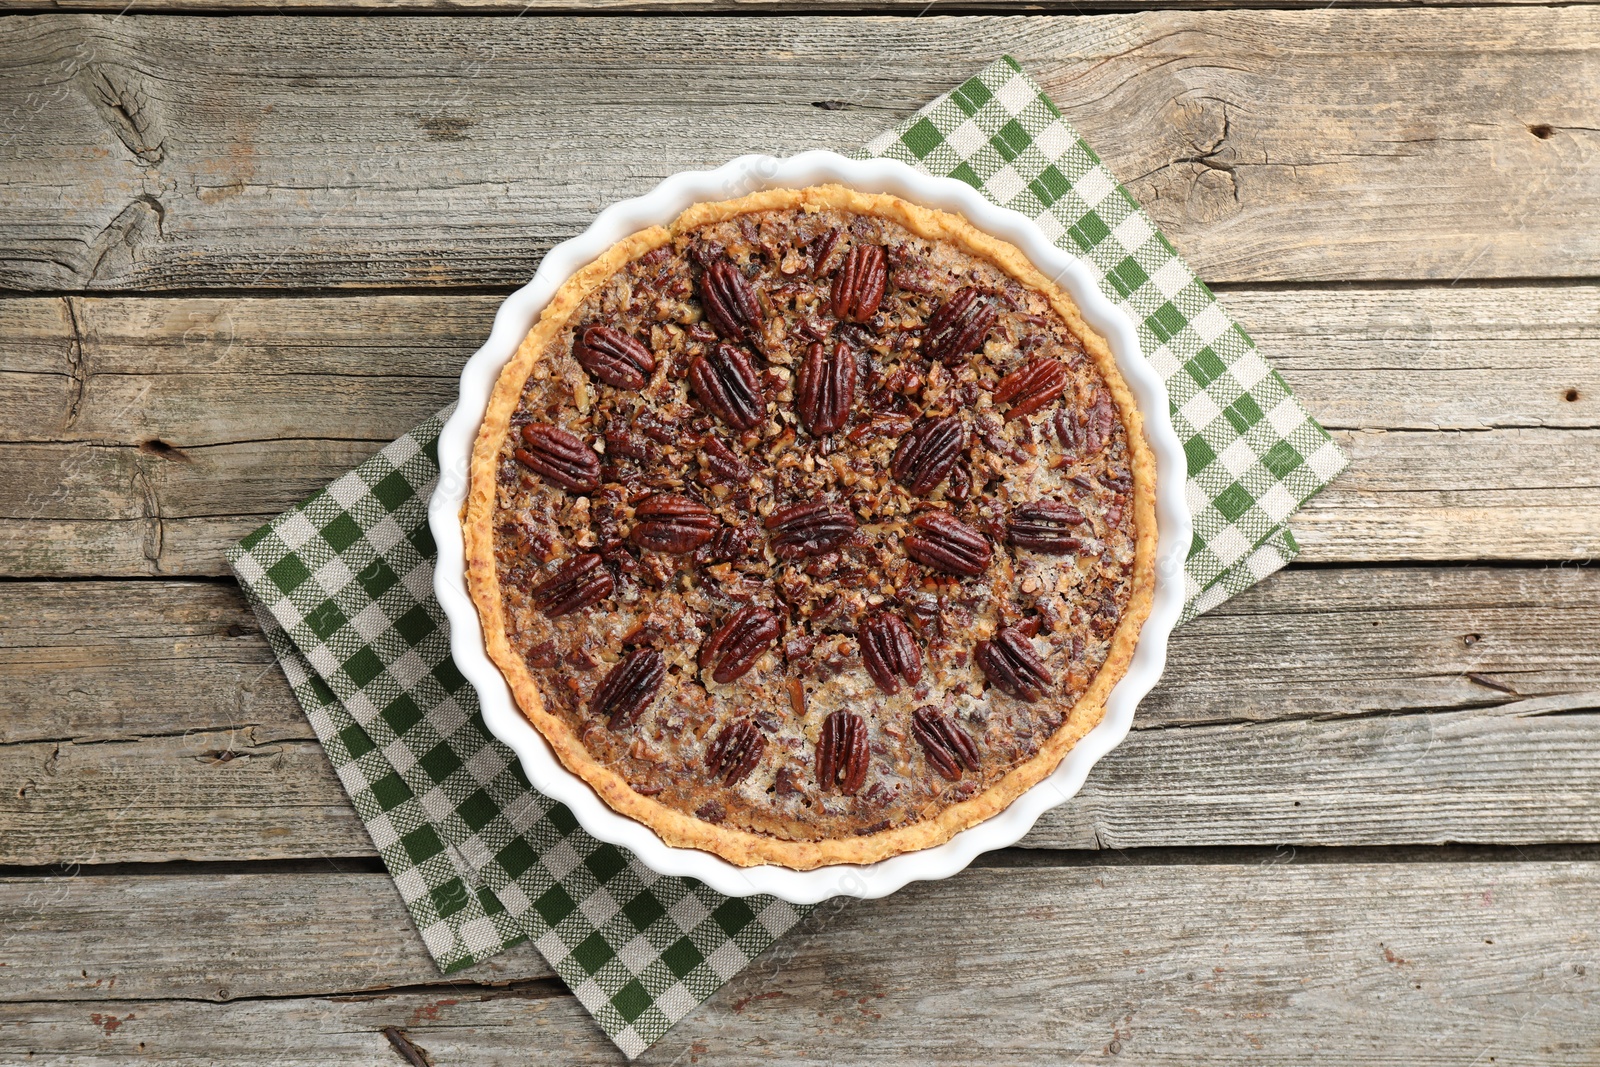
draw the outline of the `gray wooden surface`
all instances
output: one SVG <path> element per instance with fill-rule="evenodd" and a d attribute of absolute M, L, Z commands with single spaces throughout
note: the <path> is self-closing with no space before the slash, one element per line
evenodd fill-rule
<path fill-rule="evenodd" d="M 430 1063 L 618 1062 L 618 1054 L 528 947 L 447 980 L 435 971 L 222 562 L 221 549 L 445 404 L 502 295 L 605 203 L 731 154 L 855 145 L 1003 50 L 1033 71 L 1354 457 L 1349 471 L 1296 519 L 1302 562 L 1183 630 L 1133 735 L 1023 842 L 950 881 L 823 912 L 666 1037 L 644 1062 L 1057 1063 L 1120 1057 L 1143 1063 L 1600 1063 L 1600 583 L 1588 561 L 1600 548 L 1600 13 L 1586 4 L 1337 7 L 975 3 L 962 10 L 1054 10 L 1050 17 L 871 17 L 855 0 L 751 0 L 692 11 L 673 0 L 594 5 L 648 16 L 589 18 L 573 4 L 405 0 L 316 17 L 275 18 L 259 0 L 161 0 L 151 3 L 0 3 L 0 93 L 0 1063 L 405 1063 L 382 1031 L 397 1027 Z M 827 11 L 829 17 L 736 19 L 706 13 Z"/>

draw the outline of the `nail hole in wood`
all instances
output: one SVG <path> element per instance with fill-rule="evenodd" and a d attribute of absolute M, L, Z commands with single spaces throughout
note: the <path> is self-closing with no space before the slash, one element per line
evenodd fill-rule
<path fill-rule="evenodd" d="M 1575 388 L 1569 388 L 1564 395 L 1565 400 L 1569 402 L 1576 402 L 1579 398 L 1579 391 Z"/>

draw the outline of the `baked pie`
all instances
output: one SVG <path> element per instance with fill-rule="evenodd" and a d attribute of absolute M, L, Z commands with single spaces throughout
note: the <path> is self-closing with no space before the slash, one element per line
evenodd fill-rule
<path fill-rule="evenodd" d="M 1043 778 L 1103 715 L 1106 696 L 1125 672 L 1153 597 L 1154 468 L 1138 411 L 1109 351 L 1065 293 L 1017 250 L 958 217 L 887 196 L 821 185 L 693 206 L 673 222 L 625 238 L 562 285 L 499 378 L 475 444 L 465 522 L 469 582 L 490 655 L 555 754 L 616 810 L 649 826 L 669 844 L 708 850 L 742 866 L 772 862 L 797 869 L 876 859 L 937 844 L 999 811 Z"/>

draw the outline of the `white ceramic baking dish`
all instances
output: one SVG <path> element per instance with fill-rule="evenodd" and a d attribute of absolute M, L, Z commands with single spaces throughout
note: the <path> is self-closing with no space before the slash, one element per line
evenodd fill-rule
<path fill-rule="evenodd" d="M 1142 355 L 1133 323 L 1102 295 L 1086 265 L 1055 247 L 1028 218 L 992 204 L 962 181 L 925 175 L 892 160 L 854 160 L 816 150 L 784 159 L 750 154 L 712 170 L 675 174 L 644 195 L 603 210 L 586 231 L 550 250 L 531 282 L 507 298 L 494 319 L 491 335 L 462 372 L 459 402 L 439 437 L 440 480 L 430 505 L 430 525 L 439 550 L 435 581 L 438 598 L 451 624 L 451 647 L 456 664 L 477 691 L 488 728 L 516 752 L 533 787 L 567 805 L 581 826 L 596 838 L 628 849 L 651 868 L 664 874 L 694 877 L 726 895 L 769 893 L 793 903 L 812 903 L 838 895 L 881 897 L 913 881 L 945 878 L 960 871 L 981 853 L 1016 843 L 1046 811 L 1076 795 L 1093 765 L 1127 735 L 1138 702 L 1156 684 L 1165 663 L 1168 638 L 1182 608 L 1183 565 L 1191 539 L 1191 522 L 1184 502 L 1185 456 L 1171 425 L 1165 385 Z M 671 220 L 694 203 L 729 199 L 767 188 L 794 188 L 835 182 L 866 192 L 887 192 L 919 204 L 961 214 L 979 228 L 1020 248 L 1040 270 L 1070 292 L 1089 324 L 1106 338 L 1142 412 L 1156 462 L 1158 538 L 1155 599 L 1128 672 L 1111 693 L 1103 721 L 1080 741 L 1052 774 L 997 815 L 940 845 L 867 865 L 838 865 L 800 872 L 771 864 L 743 869 L 707 852 L 668 846 L 648 827 L 612 811 L 581 779 L 564 768 L 537 730 L 519 712 L 499 670 L 486 655 L 478 616 L 466 590 L 461 518 L 472 444 L 498 374 L 555 291 L 577 270 L 629 234 Z"/>

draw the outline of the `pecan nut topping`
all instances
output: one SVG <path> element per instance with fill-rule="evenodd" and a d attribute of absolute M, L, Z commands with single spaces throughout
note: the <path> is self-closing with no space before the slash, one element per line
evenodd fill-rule
<path fill-rule="evenodd" d="M 912 734 L 921 745 L 928 761 L 942 777 L 950 781 L 961 779 L 963 769 L 974 772 L 979 771 L 979 754 L 975 743 L 969 734 L 932 705 L 925 705 L 915 710 L 912 719 Z"/>
<path fill-rule="evenodd" d="M 718 333 L 732 341 L 744 341 L 759 337 L 762 321 L 761 309 L 753 287 L 736 264 L 727 259 L 718 259 L 708 265 L 700 280 L 700 296 L 707 318 Z"/>
<path fill-rule="evenodd" d="M 822 554 L 838 547 L 851 537 L 858 528 L 857 519 L 848 507 L 821 501 L 797 504 L 771 515 L 763 524 L 771 533 L 771 543 L 776 554 L 785 559 L 803 558 Z"/>
<path fill-rule="evenodd" d="M 884 249 L 878 245 L 855 245 L 848 253 L 833 280 L 831 292 L 831 310 L 837 319 L 865 324 L 875 314 L 885 294 L 887 279 L 887 265 Z"/>
<path fill-rule="evenodd" d="M 915 685 L 922 676 L 922 660 L 920 651 L 907 624 L 900 616 L 886 612 L 880 612 L 868 618 L 860 633 L 860 649 L 864 667 L 879 689 L 891 696 L 896 694 L 906 685 Z"/>
<path fill-rule="evenodd" d="M 854 795 L 864 784 L 869 762 L 869 751 L 865 723 L 861 716 L 844 710 L 838 710 L 829 714 L 823 723 L 816 749 L 816 767 L 818 784 L 825 790 L 836 786 L 843 795 Z"/>
<path fill-rule="evenodd" d="M 731 683 L 749 671 L 762 654 L 776 642 L 781 630 L 778 619 L 769 609 L 756 605 L 746 605 L 727 617 L 701 648 L 698 662 L 701 669 L 712 668 L 712 679 L 719 684 Z"/>
<path fill-rule="evenodd" d="M 705 544 L 714 537 L 720 525 L 716 517 L 708 508 L 691 498 L 677 494 L 657 494 L 641 502 L 635 510 L 636 523 L 628 538 L 641 548 L 672 554 L 687 554 Z"/>
<path fill-rule="evenodd" d="M 975 288 L 967 287 L 956 293 L 926 322 L 921 353 L 930 360 L 950 364 L 981 348 L 998 317 L 998 310 L 992 301 L 984 298 Z"/>
<path fill-rule="evenodd" d="M 958 460 L 965 445 L 965 429 L 958 415 L 951 415 L 940 418 L 925 420 L 900 439 L 891 461 L 891 476 L 914 495 L 925 496 L 932 492 L 949 474 Z"/>
<path fill-rule="evenodd" d="M 980 532 L 946 512 L 937 510 L 923 513 L 911 522 L 920 533 L 907 535 L 903 540 L 907 555 L 926 566 L 960 576 L 973 577 L 983 573 L 991 561 L 992 549 L 988 541 Z"/>
<path fill-rule="evenodd" d="M 1115 411 L 1110 398 L 1106 393 L 1097 391 L 1093 401 L 1080 415 L 1069 407 L 1058 409 L 1052 420 L 1061 444 L 1068 448 L 1081 449 L 1085 456 L 1095 455 L 1104 449 L 1111 439 L 1115 418 Z"/>
<path fill-rule="evenodd" d="M 748 431 L 759 425 L 765 415 L 765 398 L 758 378 L 746 354 L 740 349 L 726 343 L 715 346 L 707 355 L 698 357 L 690 364 L 688 375 L 691 386 L 702 404 L 731 427 L 741 431 Z"/>
<path fill-rule="evenodd" d="M 586 553 L 575 557 L 566 562 L 547 580 L 529 591 L 529 597 L 535 607 L 551 618 L 559 617 L 592 605 L 612 594 L 615 583 L 610 571 L 603 566 L 601 556 L 594 553 Z"/>
<path fill-rule="evenodd" d="M 749 481 L 753 473 L 747 462 L 718 437 L 708 435 L 703 446 L 703 454 L 705 458 L 708 472 L 716 479 L 731 485 L 741 485 Z"/>
<path fill-rule="evenodd" d="M 849 347 L 841 342 L 828 354 L 820 341 L 809 346 L 797 376 L 796 411 L 804 428 L 811 434 L 819 437 L 837 432 L 847 424 L 855 396 L 857 362 Z"/>
<path fill-rule="evenodd" d="M 630 652 L 610 671 L 591 699 L 589 712 L 598 717 L 607 717 L 609 729 L 618 730 L 633 724 L 657 694 L 666 675 L 666 666 L 661 653 L 649 647 Z"/>
<path fill-rule="evenodd" d="M 1077 552 L 1082 548 L 1082 541 L 1069 533 L 1069 528 L 1081 525 L 1086 521 L 1082 511 L 1069 504 L 1048 499 L 1019 505 L 1013 512 L 1008 529 L 1008 541 L 1017 547 L 1058 554 Z"/>
<path fill-rule="evenodd" d="M 546 480 L 574 492 L 583 493 L 593 492 L 600 484 L 600 457 L 577 436 L 558 427 L 541 423 L 529 423 L 520 430 L 524 447 L 514 449 L 515 458 Z"/>
<path fill-rule="evenodd" d="M 593 325 L 584 330 L 573 349 L 573 354 L 579 364 L 605 384 L 622 389 L 636 390 L 643 386 L 649 374 L 655 370 L 655 360 L 650 350 L 633 337 L 621 331 L 605 325 Z"/>
<path fill-rule="evenodd" d="M 721 777 L 724 786 L 733 786 L 748 776 L 758 763 L 766 745 L 766 738 L 750 717 L 742 717 L 727 724 L 707 749 L 705 762 L 714 777 Z"/>
<path fill-rule="evenodd" d="M 1036 357 L 1021 367 L 1005 375 L 997 385 L 993 397 L 995 404 L 1012 404 L 1006 415 L 1007 420 L 1028 415 L 1061 396 L 1065 389 L 1068 379 L 1066 368 L 1059 360 L 1048 357 Z"/>
<path fill-rule="evenodd" d="M 1006 694 L 1028 703 L 1036 702 L 1051 687 L 1053 679 L 1037 654 L 1028 635 L 1015 626 L 998 631 L 992 639 L 978 642 L 975 653 L 976 662 L 990 682 Z"/>

